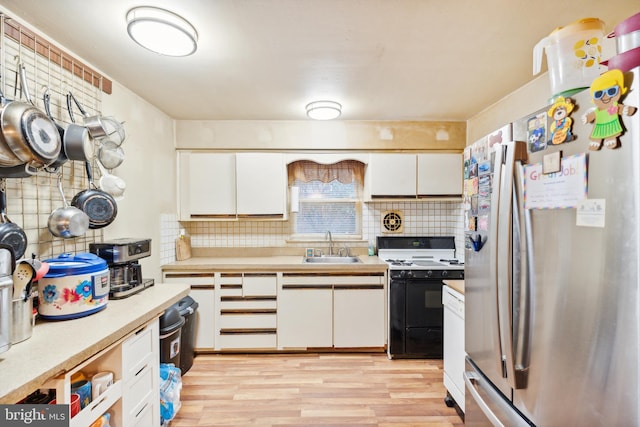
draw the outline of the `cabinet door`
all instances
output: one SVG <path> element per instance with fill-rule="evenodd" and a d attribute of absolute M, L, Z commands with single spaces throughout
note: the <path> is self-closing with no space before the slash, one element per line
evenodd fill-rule
<path fill-rule="evenodd" d="M 385 343 L 385 301 L 383 284 L 378 286 L 368 286 L 361 289 L 353 289 L 338 286 L 334 287 L 334 344 L 335 348 L 364 347 L 383 347 Z"/>
<path fill-rule="evenodd" d="M 286 173 L 283 154 L 279 153 L 236 153 L 237 189 L 237 213 L 241 216 L 251 216 L 284 217 L 286 202 Z"/>
<path fill-rule="evenodd" d="M 196 312 L 195 341 L 194 345 L 195 349 L 214 349 L 215 345 L 215 295 L 213 286 L 203 285 L 192 285 L 190 295 L 198 304 L 198 308 Z"/>
<path fill-rule="evenodd" d="M 180 220 L 190 220 L 224 218 L 235 218 L 236 212 L 236 173 L 235 154 L 223 153 L 189 152 L 179 152 L 179 173 L 178 180 L 180 212 Z"/>
<path fill-rule="evenodd" d="M 188 272 L 164 272 L 164 283 L 178 283 L 189 284 L 191 288 L 190 295 L 198 304 L 195 320 L 195 335 L 194 348 L 200 350 L 202 349 L 213 350 L 215 346 L 215 296 L 214 273 Z"/>
<path fill-rule="evenodd" d="M 283 285 L 282 289 L 278 296 L 278 348 L 282 349 L 291 348 L 325 347 L 332 347 L 332 302 L 333 302 L 331 285 Z"/>
<path fill-rule="evenodd" d="M 415 198 L 416 194 L 416 154 L 379 154 L 373 153 L 370 158 L 369 170 L 371 197 L 379 197 L 392 196 L 394 197 L 403 196 Z"/>
<path fill-rule="evenodd" d="M 463 183 L 463 162 L 461 154 L 451 153 L 434 153 L 430 154 L 418 154 L 418 196 L 454 196 L 458 197 L 462 195 Z"/>

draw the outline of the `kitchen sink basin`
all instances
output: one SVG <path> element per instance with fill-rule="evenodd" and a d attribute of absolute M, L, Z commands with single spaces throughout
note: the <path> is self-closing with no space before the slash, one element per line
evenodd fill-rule
<path fill-rule="evenodd" d="M 360 263 L 363 262 L 356 256 L 320 256 L 318 257 L 305 257 L 303 260 L 304 263 L 314 263 L 337 264 Z"/>

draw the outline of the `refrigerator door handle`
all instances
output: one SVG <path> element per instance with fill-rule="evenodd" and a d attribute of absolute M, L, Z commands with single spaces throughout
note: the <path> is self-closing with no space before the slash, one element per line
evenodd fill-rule
<path fill-rule="evenodd" d="M 534 282 L 534 278 L 531 273 L 531 267 L 533 263 L 532 232 L 531 215 L 529 210 L 524 209 L 524 169 L 522 163 L 518 162 L 516 166 L 514 193 L 514 216 L 517 222 L 514 226 L 518 227 L 519 247 L 513 249 L 520 251 L 518 268 L 516 272 L 519 276 L 518 287 L 514 291 L 514 304 L 518 305 L 514 312 L 514 320 L 515 324 L 514 333 L 514 365 L 516 389 L 526 388 L 528 377 L 531 347 L 531 308 L 532 286 Z"/>
<path fill-rule="evenodd" d="M 515 410 L 509 402 L 483 377 L 478 373 L 474 371 L 466 371 L 463 373 L 466 389 L 475 403 L 476 403 L 487 419 L 494 427 L 505 427 L 505 425 L 511 427 L 531 427 L 531 424 Z M 493 408 L 498 411 L 501 418 L 491 409 Z M 483 398 L 483 394 L 489 402 L 488 404 Z"/>
<path fill-rule="evenodd" d="M 516 166 L 526 159 L 526 143 L 522 142 L 512 141 L 505 144 L 506 149 L 503 168 L 501 172 L 499 212 L 498 217 L 498 235 L 497 246 L 498 250 L 497 275 L 499 334 L 502 343 L 503 365 L 503 372 L 506 376 L 508 384 L 513 388 L 517 389 L 514 355 L 514 339 L 513 335 L 514 315 L 513 304 L 514 286 L 519 286 L 519 283 L 514 283 L 513 277 L 514 267 L 513 262 L 520 257 L 513 257 L 514 251 L 520 249 L 514 248 L 513 219 L 513 213 L 518 211 L 518 203 L 516 198 L 515 177 L 518 171 Z"/>
<path fill-rule="evenodd" d="M 492 185 L 494 189 L 491 196 L 490 227 L 488 233 L 487 239 L 489 243 L 489 278 L 491 298 L 496 304 L 490 309 L 495 311 L 495 318 L 497 323 L 493 325 L 494 329 L 498 333 L 494 333 L 494 347 L 495 349 L 497 370 L 503 377 L 507 375 L 504 368 L 503 347 L 504 343 L 501 336 L 501 320 L 498 304 L 499 297 L 498 292 L 498 227 L 500 216 L 500 191 L 501 181 L 504 175 L 504 155 L 506 151 L 505 147 L 501 144 L 495 146 L 494 172 Z"/>

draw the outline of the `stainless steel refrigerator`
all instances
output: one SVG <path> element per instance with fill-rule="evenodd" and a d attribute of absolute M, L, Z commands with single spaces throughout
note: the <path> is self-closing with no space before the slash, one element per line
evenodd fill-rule
<path fill-rule="evenodd" d="M 640 274 L 640 110 L 629 116 L 619 116 L 624 128 L 618 147 L 590 151 L 592 123 L 583 124 L 582 117 L 594 107 L 590 90 L 569 96 L 575 106 L 569 116 L 573 122 L 568 138 L 557 134 L 551 105 L 512 124 L 510 141 L 482 140 L 465 150 L 465 193 L 467 200 L 465 265 L 465 348 L 467 355 L 465 372 L 466 396 L 466 426 L 530 426 L 547 427 L 640 426 L 639 404 L 640 324 L 639 278 Z M 640 108 L 640 71 L 636 68 L 624 74 L 625 84 L 629 89 L 620 102 Z"/>

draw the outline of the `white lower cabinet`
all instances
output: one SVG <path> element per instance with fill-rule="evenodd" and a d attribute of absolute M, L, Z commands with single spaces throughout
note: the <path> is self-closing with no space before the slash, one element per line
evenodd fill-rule
<path fill-rule="evenodd" d="M 164 272 L 163 276 L 165 283 L 173 283 L 186 284 L 190 285 L 191 290 L 189 295 L 198 303 L 198 307 L 195 317 L 195 333 L 194 350 L 213 350 L 215 347 L 215 295 L 214 272 L 194 272 Z"/>
<path fill-rule="evenodd" d="M 465 409 L 465 386 L 463 376 L 465 368 L 465 351 L 464 347 L 465 337 L 465 327 L 464 322 L 465 308 L 464 295 L 445 285 L 443 289 L 444 320 L 443 357 L 443 364 L 444 370 L 443 381 L 447 390 L 464 413 Z"/>
<path fill-rule="evenodd" d="M 71 381 L 81 375 L 90 380 L 93 374 L 104 371 L 112 372 L 114 376 L 113 384 L 91 402 L 70 420 L 70 427 L 88 427 L 105 413 L 110 413 L 110 427 L 146 426 L 160 426 L 159 373 L 159 326 L 158 319 L 154 319 L 133 333 L 96 354 L 64 375 L 45 384 L 43 388 L 55 388 L 57 403 L 69 403 L 71 395 Z"/>
<path fill-rule="evenodd" d="M 333 297 L 331 284 L 319 283 L 316 277 L 307 277 L 303 275 L 292 275 L 284 274 L 282 286 L 278 296 L 278 348 L 283 349 L 322 347 L 331 347 L 333 340 Z"/>
<path fill-rule="evenodd" d="M 385 299 L 384 286 L 380 283 L 365 285 L 355 288 L 334 286 L 334 346 L 338 348 L 359 347 L 382 347 L 385 342 Z M 377 278 L 373 277 L 367 279 L 375 282 Z"/>
<path fill-rule="evenodd" d="M 369 347 L 385 347 L 385 286 L 386 280 L 384 274 L 354 274 L 342 276 L 327 274 L 284 273 L 278 296 L 278 349 L 324 347 L 346 348 Z"/>
<path fill-rule="evenodd" d="M 277 348 L 277 329 L 278 325 L 277 308 L 277 289 L 278 273 L 217 273 L 216 278 L 217 291 L 216 304 L 216 350 L 272 350 Z"/>

